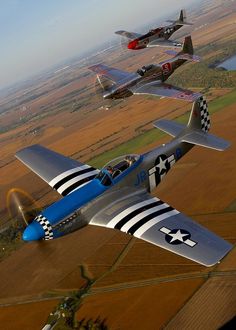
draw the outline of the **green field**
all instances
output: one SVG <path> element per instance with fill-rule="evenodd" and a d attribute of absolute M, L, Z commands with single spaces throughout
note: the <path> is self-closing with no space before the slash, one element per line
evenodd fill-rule
<path fill-rule="evenodd" d="M 235 103 L 236 103 L 236 89 L 234 89 L 234 90 L 221 97 L 217 98 L 210 103 L 210 112 L 211 114 L 221 110 L 225 107 L 229 106 Z"/>
<path fill-rule="evenodd" d="M 236 54 L 236 39 L 234 36 L 234 39 L 229 41 L 225 40 L 223 43 L 222 40 L 218 40 L 212 43 L 199 47 L 194 52 L 201 57 L 201 61 L 198 63 L 189 63 L 180 67 L 169 79 L 168 77 L 168 82 L 179 87 L 190 88 L 196 87 L 201 88 L 236 88 L 236 71 L 230 71 L 218 69 L 216 66 L 232 56 Z M 207 58 L 203 57 L 207 56 Z"/>
<path fill-rule="evenodd" d="M 148 145 L 164 136 L 164 133 L 157 129 L 152 129 L 138 136 L 133 138 L 122 144 L 108 151 L 103 153 L 96 157 L 90 160 L 89 161 L 89 165 L 90 164 L 97 167 L 101 167 L 105 164 L 110 160 L 115 158 L 119 156 L 131 153 L 135 153 L 142 147 L 146 145 Z"/>
<path fill-rule="evenodd" d="M 103 153 L 96 157 L 89 160 L 88 163 L 98 168 L 99 168 L 106 164 L 110 160 L 122 155 L 132 153 L 137 153 L 142 147 L 147 146 L 158 140 L 166 134 L 155 128 L 135 137 L 120 145 L 110 150 Z M 236 88 L 230 92 L 223 96 L 217 98 L 209 103 L 209 108 L 210 114 L 217 112 L 224 109 L 224 107 L 229 106 L 236 103 Z M 177 122 L 185 124 L 187 123 L 189 115 L 189 111 L 183 115 L 175 119 Z"/>

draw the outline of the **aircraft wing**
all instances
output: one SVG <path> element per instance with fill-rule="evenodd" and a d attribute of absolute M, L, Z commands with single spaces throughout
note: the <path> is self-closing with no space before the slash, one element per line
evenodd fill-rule
<path fill-rule="evenodd" d="M 135 79 L 140 76 L 136 73 L 131 73 L 114 68 L 101 64 L 97 64 L 90 67 L 88 68 L 99 75 L 101 75 L 111 80 L 116 83 L 120 83 L 121 82 L 130 80 Z"/>
<path fill-rule="evenodd" d="M 159 199 L 150 195 L 143 189 L 124 188 L 110 194 L 101 196 L 94 206 L 98 211 L 91 219 L 90 224 L 116 229 L 158 246 L 199 263 L 206 266 L 212 266 L 218 262 L 232 249 L 232 245 L 200 225 Z"/>
<path fill-rule="evenodd" d="M 21 150 L 16 153 L 16 157 L 47 183 L 54 189 L 64 196 L 77 189 L 91 180 L 98 174 L 99 170 L 92 167 L 50 150 L 42 146 L 38 145 L 34 145 Z"/>
<path fill-rule="evenodd" d="M 175 47 L 180 48 L 182 47 L 182 43 L 178 41 L 163 39 L 165 38 L 158 38 L 152 41 L 147 44 L 147 47 Z"/>
<path fill-rule="evenodd" d="M 196 93 L 192 91 L 173 86 L 169 84 L 163 83 L 159 81 L 155 81 L 150 83 L 144 84 L 140 86 L 136 86 L 130 89 L 133 93 L 137 95 L 142 94 L 152 95 L 162 97 L 166 97 L 174 99 L 180 99 L 192 102 L 199 98 L 201 95 L 200 93 Z"/>
<path fill-rule="evenodd" d="M 119 30 L 121 31 L 116 31 L 115 33 L 122 36 L 127 38 L 130 39 L 135 39 L 140 37 L 142 35 L 137 33 L 132 32 L 128 32 L 123 30 Z"/>

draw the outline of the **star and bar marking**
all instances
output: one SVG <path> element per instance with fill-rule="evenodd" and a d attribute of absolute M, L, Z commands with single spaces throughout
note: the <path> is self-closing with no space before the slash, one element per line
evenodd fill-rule
<path fill-rule="evenodd" d="M 174 155 L 175 154 L 173 154 L 168 157 L 167 156 L 163 154 L 163 155 L 158 156 L 155 162 L 155 166 L 148 171 L 149 177 L 150 189 L 151 191 L 160 183 L 163 178 L 174 164 L 176 161 Z"/>
<path fill-rule="evenodd" d="M 187 230 L 183 229 L 171 229 L 164 227 L 163 227 L 159 229 L 159 231 L 165 234 L 165 239 L 167 243 L 174 245 L 184 244 L 190 247 L 193 247 L 198 243 L 190 239 L 191 237 L 191 235 Z"/>

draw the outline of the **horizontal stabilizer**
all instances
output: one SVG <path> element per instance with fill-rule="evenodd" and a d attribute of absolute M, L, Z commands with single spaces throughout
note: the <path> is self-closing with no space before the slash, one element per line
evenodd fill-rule
<path fill-rule="evenodd" d="M 186 142 L 192 144 L 197 145 L 208 148 L 213 149 L 220 151 L 224 150 L 230 146 L 229 142 L 223 139 L 203 131 L 200 129 L 195 129 L 193 130 L 184 125 L 170 120 L 164 120 L 166 119 L 162 120 L 159 120 L 153 123 L 154 127 L 155 127 L 174 137 L 180 135 L 181 142 Z M 182 133 L 183 131 L 182 136 L 181 135 L 181 131 Z"/>
<path fill-rule="evenodd" d="M 154 127 L 155 127 L 174 137 L 176 137 L 185 127 L 185 125 L 180 124 L 176 122 L 168 120 L 159 120 L 153 123 Z"/>
<path fill-rule="evenodd" d="M 179 20 L 175 21 L 176 20 L 168 20 L 166 21 L 175 25 L 186 25 L 190 26 L 194 24 L 193 23 L 185 21 L 184 22 Z"/>
<path fill-rule="evenodd" d="M 182 137 L 182 142 L 185 142 L 201 146 L 208 148 L 213 149 L 220 151 L 224 150 L 230 146 L 229 142 L 221 138 L 215 136 L 211 134 L 205 132 L 199 129 L 200 130 L 195 130 L 188 133 Z"/>
<path fill-rule="evenodd" d="M 186 54 L 180 54 L 176 56 L 179 60 L 180 59 L 194 62 L 200 62 L 201 60 L 201 58 L 200 57 L 196 55 Z"/>
<path fill-rule="evenodd" d="M 167 50 L 163 52 L 171 56 L 175 56 L 178 55 L 178 52 L 174 50 Z"/>
<path fill-rule="evenodd" d="M 156 38 L 158 39 L 155 39 L 147 44 L 148 49 L 149 48 L 154 47 L 173 47 L 178 48 L 182 47 L 182 43 L 178 41 L 171 40 L 167 40 L 163 38 L 164 39 L 160 38 Z"/>
<path fill-rule="evenodd" d="M 167 50 L 163 52 L 166 53 L 166 54 L 171 56 L 175 56 L 176 59 L 180 59 L 194 62 L 200 62 L 201 60 L 201 58 L 199 56 L 195 55 L 179 53 L 173 50 Z"/>

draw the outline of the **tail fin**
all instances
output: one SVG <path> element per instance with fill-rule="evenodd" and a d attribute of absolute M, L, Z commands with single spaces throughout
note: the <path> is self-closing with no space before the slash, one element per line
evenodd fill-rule
<path fill-rule="evenodd" d="M 186 18 L 186 13 L 185 9 L 182 9 L 180 12 L 180 14 L 179 19 L 175 21 L 173 20 L 168 20 L 168 22 L 170 22 L 176 25 L 192 25 L 194 24 L 186 21 L 187 16 Z"/>
<path fill-rule="evenodd" d="M 180 12 L 179 21 L 183 23 L 186 21 L 186 12 L 183 8 Z"/>
<path fill-rule="evenodd" d="M 190 36 L 186 36 L 184 42 L 182 49 L 176 56 L 176 58 L 185 60 L 189 61 L 198 62 L 200 61 L 200 57 L 196 55 L 194 55 L 194 50 L 191 36 L 189 35 Z"/>
<path fill-rule="evenodd" d="M 194 54 L 194 50 L 191 36 L 186 36 L 184 42 L 181 52 L 177 52 L 173 50 L 168 50 L 164 52 L 167 54 L 173 56 L 175 56 L 176 59 L 182 59 L 187 61 L 198 62 L 202 59 L 199 56 L 195 55 Z"/>
<path fill-rule="evenodd" d="M 205 97 L 201 96 L 197 101 L 193 103 L 192 109 L 187 126 L 190 130 L 199 129 L 200 129 L 204 132 L 208 132 L 210 128 L 210 117 L 208 109 L 208 105 Z"/>
<path fill-rule="evenodd" d="M 210 128 L 210 118 L 208 110 L 208 106 L 205 98 L 202 96 L 193 103 L 192 109 L 187 126 L 182 125 L 168 120 L 160 120 L 154 123 L 154 126 L 171 135 L 172 136 L 177 137 L 180 141 L 213 149 L 220 151 L 222 151 L 229 147 L 230 143 L 209 133 L 208 132 Z"/>
<path fill-rule="evenodd" d="M 191 36 L 189 35 L 190 36 L 186 36 L 184 42 L 182 50 L 179 54 L 187 54 L 192 55 L 194 54 L 194 50 Z"/>

